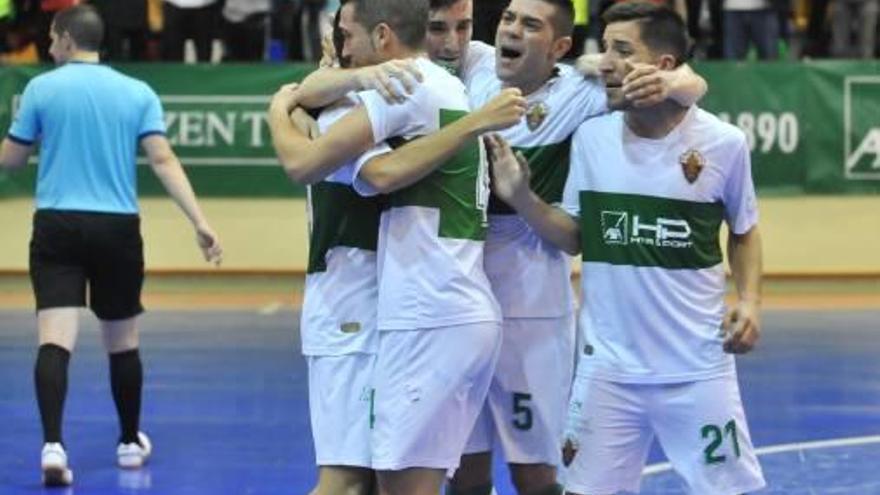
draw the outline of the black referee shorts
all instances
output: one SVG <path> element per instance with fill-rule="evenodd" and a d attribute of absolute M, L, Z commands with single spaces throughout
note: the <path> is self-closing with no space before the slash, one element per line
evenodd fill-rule
<path fill-rule="evenodd" d="M 38 310 L 61 307 L 89 306 L 99 319 L 106 320 L 128 319 L 143 312 L 140 297 L 144 274 L 143 246 L 138 215 L 52 210 L 39 210 L 34 214 L 32 238 L 30 244 L 30 274 Z"/>

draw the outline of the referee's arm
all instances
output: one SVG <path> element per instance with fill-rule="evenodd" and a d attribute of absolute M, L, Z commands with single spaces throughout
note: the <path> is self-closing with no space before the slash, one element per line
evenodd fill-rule
<path fill-rule="evenodd" d="M 28 144 L 20 143 L 8 137 L 5 138 L 0 146 L 0 166 L 5 170 L 13 170 L 22 168 L 26 166 L 33 149 L 33 144 Z"/>

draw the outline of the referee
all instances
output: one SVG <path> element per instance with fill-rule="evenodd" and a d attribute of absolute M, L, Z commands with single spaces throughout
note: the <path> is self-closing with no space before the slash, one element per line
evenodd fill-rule
<path fill-rule="evenodd" d="M 105 28 L 95 8 L 81 4 L 56 13 L 50 32 L 52 58 L 62 66 L 32 79 L 25 88 L 18 111 L 0 150 L 0 165 L 5 169 L 24 168 L 36 142 L 41 143 L 30 254 L 30 274 L 36 299 L 39 346 L 35 368 L 36 392 L 44 436 L 41 465 L 45 485 L 70 485 L 73 479 L 62 441 L 61 422 L 67 387 L 67 369 L 78 331 L 78 308 L 88 305 L 100 320 L 104 345 L 109 353 L 111 388 L 122 429 L 116 456 L 121 468 L 140 468 L 151 452 L 149 440 L 139 430 L 142 372 L 136 316 L 143 311 L 139 297 L 145 272 L 136 195 L 136 147 L 140 143 L 157 177 L 194 226 L 197 243 L 206 260 L 219 264 L 222 252 L 219 241 L 202 213 L 186 176 L 166 137 L 162 111 L 158 97 L 148 85 L 100 64 L 98 53 Z"/>

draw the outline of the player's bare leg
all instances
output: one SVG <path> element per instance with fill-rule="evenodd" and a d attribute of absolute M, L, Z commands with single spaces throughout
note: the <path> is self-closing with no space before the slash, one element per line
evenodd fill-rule
<path fill-rule="evenodd" d="M 446 471 L 441 469 L 417 468 L 410 468 L 397 471 L 378 471 L 377 476 L 380 495 L 436 495 L 440 493 Z"/>
<path fill-rule="evenodd" d="M 449 480 L 449 488 L 447 492 L 450 495 L 489 495 L 492 491 L 492 456 L 491 452 L 482 452 L 484 453 L 466 454 L 462 456 L 460 466 L 456 471 L 454 477 Z"/>
<path fill-rule="evenodd" d="M 557 472 L 555 466 L 544 464 L 509 464 L 512 481 L 519 495 L 561 495 L 563 492 L 563 487 L 557 483 Z"/>
<path fill-rule="evenodd" d="M 375 477 L 374 473 L 371 469 L 345 466 L 320 466 L 318 484 L 310 493 L 310 495 L 370 495 L 374 493 Z"/>

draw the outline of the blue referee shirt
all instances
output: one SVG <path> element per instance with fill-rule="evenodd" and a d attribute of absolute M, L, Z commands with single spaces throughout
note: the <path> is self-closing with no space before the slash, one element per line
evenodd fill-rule
<path fill-rule="evenodd" d="M 40 140 L 40 149 L 35 208 L 116 213 L 137 213 L 136 155 L 140 139 L 151 134 L 165 134 L 165 126 L 159 98 L 146 83 L 124 75 L 106 66 L 91 63 L 71 62 L 34 78 L 26 86 L 8 136 L 12 141 L 28 145 Z"/>

